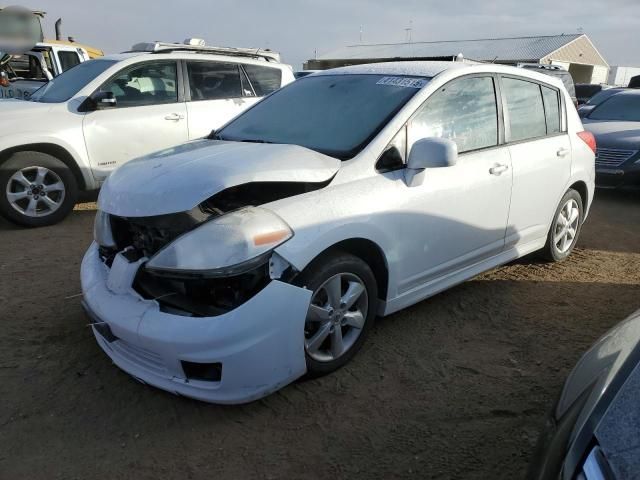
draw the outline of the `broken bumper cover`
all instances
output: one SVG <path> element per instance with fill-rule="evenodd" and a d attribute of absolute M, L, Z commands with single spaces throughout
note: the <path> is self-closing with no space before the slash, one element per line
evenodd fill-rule
<path fill-rule="evenodd" d="M 122 255 L 118 255 L 111 268 L 107 268 L 99 258 L 97 246 L 94 242 L 85 255 L 81 269 L 81 279 L 85 308 L 91 319 L 94 334 L 100 346 L 118 367 L 145 383 L 170 392 L 208 402 L 232 404 L 249 402 L 265 396 L 285 386 L 305 373 L 306 369 L 304 350 L 304 323 L 311 296 L 311 291 L 274 280 L 250 300 L 229 313 L 214 317 L 189 317 L 162 312 L 157 302 L 143 298 L 131 287 L 140 263 L 129 263 Z M 182 367 L 182 361 L 198 363 L 218 363 L 223 366 L 220 381 L 188 379 Z"/>

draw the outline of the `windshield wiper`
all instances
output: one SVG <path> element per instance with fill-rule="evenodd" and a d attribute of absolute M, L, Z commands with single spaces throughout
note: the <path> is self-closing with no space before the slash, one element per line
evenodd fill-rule
<path fill-rule="evenodd" d="M 275 142 L 272 142 L 260 139 L 238 139 L 226 138 L 221 135 L 214 130 L 206 138 L 211 140 L 230 141 L 235 142 L 252 143 L 271 144 Z"/>
<path fill-rule="evenodd" d="M 254 143 L 267 144 L 271 144 L 275 142 L 272 142 L 260 139 L 241 139 L 243 140 L 238 140 L 239 142 L 248 143 Z"/>

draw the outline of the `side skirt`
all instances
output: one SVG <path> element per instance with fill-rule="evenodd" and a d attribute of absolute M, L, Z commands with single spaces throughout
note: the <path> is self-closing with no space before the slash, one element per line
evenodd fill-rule
<path fill-rule="evenodd" d="M 491 269 L 502 265 L 536 251 L 544 247 L 546 241 L 546 237 L 524 244 L 515 246 L 501 253 L 463 268 L 439 278 L 435 279 L 406 292 L 399 296 L 380 305 L 379 315 L 384 316 L 389 315 L 419 302 L 476 276 Z"/>

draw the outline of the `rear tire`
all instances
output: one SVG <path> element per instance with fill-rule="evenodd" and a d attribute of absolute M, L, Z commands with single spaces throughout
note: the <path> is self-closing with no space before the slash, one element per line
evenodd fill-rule
<path fill-rule="evenodd" d="M 570 189 L 563 197 L 555 213 L 553 221 L 548 234 L 546 246 L 540 252 L 542 257 L 548 261 L 553 262 L 559 262 L 565 260 L 572 252 L 577 242 L 581 229 L 584 216 L 582 199 L 580 195 L 577 191 Z"/>
<path fill-rule="evenodd" d="M 308 377 L 315 377 L 328 374 L 348 363 L 361 347 L 372 328 L 376 316 L 378 303 L 378 290 L 374 274 L 368 264 L 358 257 L 342 252 L 334 252 L 311 263 L 298 277 L 295 283 L 312 291 L 313 295 L 305 323 L 305 353 Z"/>
<path fill-rule="evenodd" d="M 65 163 L 49 154 L 32 151 L 15 152 L 4 163 L 0 164 L 0 213 L 9 220 L 17 224 L 28 227 L 38 227 L 52 225 L 62 220 L 71 212 L 77 200 L 78 192 L 78 187 L 76 179 L 72 171 Z"/>

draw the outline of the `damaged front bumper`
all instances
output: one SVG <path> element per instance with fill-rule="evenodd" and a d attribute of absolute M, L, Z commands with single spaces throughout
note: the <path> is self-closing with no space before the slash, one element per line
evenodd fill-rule
<path fill-rule="evenodd" d="M 130 263 L 121 253 L 117 255 L 110 269 L 100 259 L 97 246 L 94 242 L 85 255 L 81 269 L 81 280 L 85 307 L 92 320 L 94 334 L 100 346 L 117 366 L 141 381 L 170 392 L 208 402 L 232 404 L 249 402 L 265 396 L 292 382 L 306 372 L 304 348 L 304 324 L 312 292 L 274 279 L 250 300 L 229 312 L 215 317 L 191 317 L 162 312 L 157 301 L 143 298 L 131 287 L 142 261 Z M 219 373 L 218 377 L 198 378 L 192 374 L 194 365 L 215 365 Z"/>

